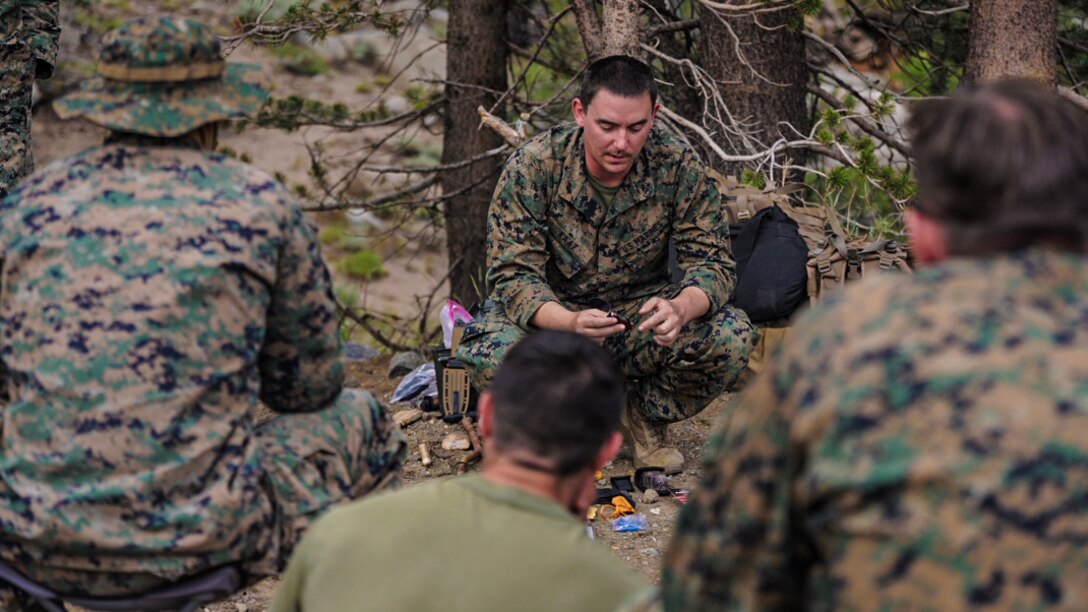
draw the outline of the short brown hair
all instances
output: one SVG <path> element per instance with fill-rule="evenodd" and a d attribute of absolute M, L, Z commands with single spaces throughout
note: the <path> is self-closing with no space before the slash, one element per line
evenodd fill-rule
<path fill-rule="evenodd" d="M 554 471 L 561 475 L 571 474 L 590 465 L 609 436 L 618 429 L 620 416 L 625 404 L 624 380 L 612 357 L 604 348 L 577 334 L 557 331 L 540 331 L 526 337 L 509 351 L 496 373 L 490 390 L 494 401 L 494 441 L 499 449 L 525 451 L 555 466 Z"/>
<path fill-rule="evenodd" d="M 1007 80 L 961 88 L 950 98 L 922 103 L 913 111 L 909 124 L 915 159 L 915 171 L 919 187 L 918 209 L 921 213 L 939 220 L 948 233 L 948 247 L 953 254 L 979 255 L 1046 242 L 1076 250 L 1085 249 L 1085 225 L 1088 221 L 1088 116 L 1042 83 L 1026 80 Z"/>

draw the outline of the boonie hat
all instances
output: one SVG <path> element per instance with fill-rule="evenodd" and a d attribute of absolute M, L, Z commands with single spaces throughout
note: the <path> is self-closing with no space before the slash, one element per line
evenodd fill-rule
<path fill-rule="evenodd" d="M 267 98 L 271 84 L 258 65 L 228 63 L 222 58 L 220 39 L 208 28 L 196 20 L 163 16 L 132 19 L 106 35 L 97 66 L 98 76 L 83 83 L 79 90 L 54 102 L 54 109 L 62 119 L 81 117 L 112 130 L 162 137 L 178 136 L 208 123 L 244 116 L 253 116 Z"/>

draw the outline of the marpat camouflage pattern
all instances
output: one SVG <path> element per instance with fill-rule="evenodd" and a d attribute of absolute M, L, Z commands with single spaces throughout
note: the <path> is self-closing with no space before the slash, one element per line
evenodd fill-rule
<path fill-rule="evenodd" d="M 33 171 L 33 159 L 30 141 L 30 120 L 33 82 L 35 78 L 51 77 L 56 60 L 59 31 L 59 0 L 0 0 L 0 200 L 22 178 Z"/>
<path fill-rule="evenodd" d="M 680 515 L 663 576 L 664 603 L 669 610 L 762 609 L 866 610 L 1086 609 L 1088 601 L 1088 263 L 1083 256 L 1029 249 L 990 258 L 953 259 L 922 270 L 915 277 L 880 277 L 858 283 L 805 315 L 742 397 L 727 426 L 711 443 L 702 483 Z"/>
<path fill-rule="evenodd" d="M 180 147 L 144 147 L 121 143 L 92 149 L 59 161 L 27 178 L 0 206 L 0 250 L 4 257 L 0 303 L 4 404 L 0 409 L 0 556 L 33 578 L 57 589 L 104 595 L 137 591 L 217 565 L 239 561 L 250 576 L 278 572 L 308 522 L 329 507 L 395 483 L 405 439 L 372 395 L 343 389 L 337 316 L 328 273 L 315 239 L 298 205 L 272 177 L 222 156 Z M 255 413 L 262 404 L 283 415 L 254 427 Z"/>
<path fill-rule="evenodd" d="M 673 298 L 685 287 L 699 287 L 712 302 L 708 314 L 689 323 L 670 347 L 656 346 L 650 333 L 631 332 L 610 336 L 605 344 L 637 388 L 642 409 L 658 421 L 674 421 L 694 415 L 736 381 L 745 367 L 758 333 L 743 313 L 727 305 L 735 276 L 717 187 L 688 148 L 661 129 L 654 128 L 608 209 L 594 198 L 585 171 L 581 128 L 564 124 L 532 139 L 512 156 L 500 178 L 489 214 L 488 295 L 499 305 L 467 328 L 457 357 L 475 367 L 477 385 L 485 388 L 506 351 L 531 327 L 529 321 L 542 304 L 555 300 L 571 310 L 584 310 L 593 298 L 607 300 L 615 310 L 638 324 L 637 310 L 651 297 Z M 667 263 L 669 240 L 674 241 L 683 278 L 672 284 Z"/>

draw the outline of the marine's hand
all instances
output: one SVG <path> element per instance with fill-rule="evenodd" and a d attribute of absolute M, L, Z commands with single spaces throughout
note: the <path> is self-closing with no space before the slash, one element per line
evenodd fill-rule
<path fill-rule="evenodd" d="M 571 325 L 571 331 L 587 337 L 602 345 L 607 336 L 625 331 L 624 325 L 615 318 L 598 309 L 588 309 L 575 312 Z"/>
<path fill-rule="evenodd" d="M 652 331 L 654 335 L 654 342 L 662 346 L 669 346 L 676 340 L 683 326 L 687 321 L 678 304 L 673 301 L 656 297 L 652 297 L 638 310 L 643 319 L 638 326 L 640 332 Z"/>

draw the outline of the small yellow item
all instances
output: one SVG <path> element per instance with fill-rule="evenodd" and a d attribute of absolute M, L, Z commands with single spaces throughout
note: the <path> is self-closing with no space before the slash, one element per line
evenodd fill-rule
<path fill-rule="evenodd" d="M 598 470 L 595 474 L 595 479 L 598 480 L 602 480 L 604 477 L 603 472 Z"/>
<path fill-rule="evenodd" d="M 595 520 L 597 516 L 600 509 L 600 505 L 591 505 L 587 510 L 587 514 L 586 519 L 590 521 Z"/>
<path fill-rule="evenodd" d="M 600 510 L 600 516 L 605 519 L 612 519 L 636 513 L 633 507 L 624 496 L 614 496 L 610 504 L 603 505 Z"/>

